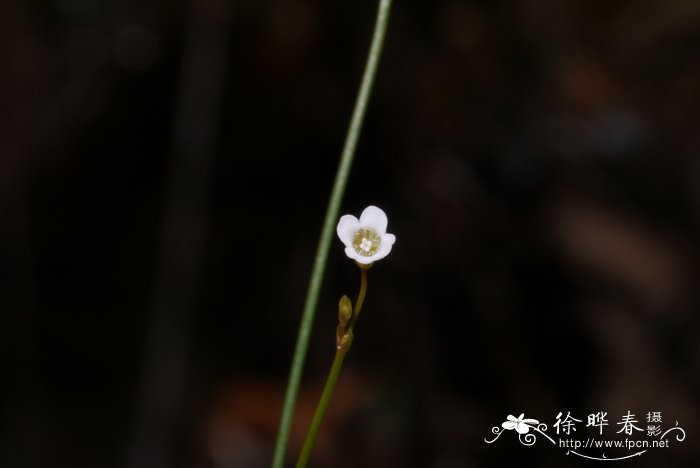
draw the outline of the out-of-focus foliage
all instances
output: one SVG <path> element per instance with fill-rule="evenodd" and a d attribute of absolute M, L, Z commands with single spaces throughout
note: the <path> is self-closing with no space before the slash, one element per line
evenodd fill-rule
<path fill-rule="evenodd" d="M 700 3 L 688 1 L 396 1 L 380 70 L 345 201 L 346 213 L 374 203 L 388 211 L 398 241 L 389 260 L 373 268 L 363 319 L 315 453 L 317 467 L 496 467 L 519 461 L 534 466 L 583 466 L 559 450 L 482 442 L 508 414 L 525 414 L 551 424 L 559 410 L 580 415 L 605 410 L 614 418 L 631 412 L 663 411 L 669 426 L 677 419 L 689 434 L 697 434 L 700 355 L 699 247 L 700 229 Z M 298 319 L 324 210 L 370 35 L 376 3 L 305 0 L 154 2 L 91 0 L 13 1 L 0 4 L 0 321 L 3 375 L 0 467 L 122 467 L 137 431 L 143 363 L 157 291 L 178 305 L 183 289 L 159 280 L 164 238 L 174 259 L 180 259 L 195 231 L 205 235 L 197 269 L 172 261 L 193 294 L 181 360 L 184 396 L 168 430 L 174 436 L 162 447 L 172 467 L 254 468 L 268 464 Z M 338 244 L 331 255 L 290 450 L 296 454 L 332 356 L 337 297 L 354 294 L 357 281 Z M 635 467 L 691 466 L 700 454 L 690 435 L 686 442 L 640 456 Z M 210 177 L 199 184 L 173 183 L 182 154 L 208 155 Z M 222 71 L 207 67 L 206 45 L 185 74 L 188 47 L 210 40 L 227 50 Z M 185 96 L 204 96 L 211 72 L 224 80 L 218 107 L 187 107 Z M 173 200 L 189 214 L 176 230 L 162 233 Z M 224 44 L 209 38 L 212 24 L 223 31 Z M 186 146 L 211 134 L 211 148 Z"/>

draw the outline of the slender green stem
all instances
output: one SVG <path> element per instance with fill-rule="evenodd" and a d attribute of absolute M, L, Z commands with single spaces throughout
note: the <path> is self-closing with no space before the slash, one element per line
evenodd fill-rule
<path fill-rule="evenodd" d="M 296 464 L 296 468 L 305 468 L 309 459 L 318 433 L 336 386 L 345 357 L 352 343 L 354 327 L 358 318 L 366 295 L 367 287 L 367 269 L 361 268 L 361 282 L 360 289 L 351 320 L 345 332 L 345 336 L 348 340 L 342 344 L 338 344 L 333 362 L 321 396 L 317 406 L 301 452 Z"/>
<path fill-rule="evenodd" d="M 374 32 L 363 76 L 343 148 L 317 250 L 301 319 L 281 416 L 272 464 L 272 468 L 283 468 L 285 453 L 302 373 L 322 281 L 327 261 L 328 253 L 339 211 L 340 206 L 346 187 L 366 109 L 371 92 L 383 44 L 388 22 L 391 4 L 391 0 L 380 0 Z"/>
<path fill-rule="evenodd" d="M 317 405 L 315 413 L 301 452 L 296 464 L 296 468 L 305 468 L 309 459 L 319 430 L 336 385 L 345 357 L 347 353 L 345 349 L 338 347 L 320 399 Z"/>
<path fill-rule="evenodd" d="M 357 321 L 366 295 L 367 285 L 367 269 L 363 268 L 360 268 L 361 274 L 361 280 L 360 289 L 353 313 L 349 324 L 347 328 L 347 332 L 353 332 L 355 325 Z"/>

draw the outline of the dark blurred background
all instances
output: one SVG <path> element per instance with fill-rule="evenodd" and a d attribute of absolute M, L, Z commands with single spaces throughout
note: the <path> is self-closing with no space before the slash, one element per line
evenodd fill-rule
<path fill-rule="evenodd" d="M 551 424 L 560 410 L 585 420 L 586 414 L 607 410 L 613 439 L 621 416 L 631 410 L 645 428 L 647 411 L 663 411 L 662 427 L 683 426 L 688 438 L 617 465 L 640 467 L 697 467 L 700 378 L 700 246 L 700 2 L 677 0 L 618 0 L 436 1 L 396 0 L 385 50 L 341 213 L 358 214 L 370 203 L 384 208 L 397 242 L 390 256 L 370 270 L 369 292 L 354 344 L 315 452 L 314 467 L 502 467 L 506 465 L 557 467 L 590 465 L 543 440 L 524 448 L 511 431 L 489 446 L 483 440 L 512 413 Z M 0 3 L 0 340 L 2 352 L 0 467 L 258 468 L 269 464 L 296 333 L 321 224 L 372 31 L 376 1 L 265 0 L 117 1 L 97 0 L 8 1 Z M 358 272 L 334 238 L 288 453 L 294 460 L 332 358 L 338 296 L 357 294 Z"/>

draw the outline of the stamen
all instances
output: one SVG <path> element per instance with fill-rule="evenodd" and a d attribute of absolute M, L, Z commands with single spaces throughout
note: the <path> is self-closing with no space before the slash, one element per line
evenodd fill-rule
<path fill-rule="evenodd" d="M 353 242 L 352 244 L 355 251 L 360 255 L 368 257 L 377 253 L 381 244 L 381 238 L 375 230 L 370 228 L 365 229 L 359 229 L 353 236 Z"/>

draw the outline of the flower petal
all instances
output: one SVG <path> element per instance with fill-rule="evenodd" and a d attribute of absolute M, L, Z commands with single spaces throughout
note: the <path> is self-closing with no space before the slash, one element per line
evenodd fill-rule
<path fill-rule="evenodd" d="M 343 243 L 347 246 L 352 245 L 352 241 L 353 235 L 356 231 L 360 229 L 360 223 L 358 219 L 354 216 L 350 215 L 343 215 L 338 222 L 336 231 L 338 236 Z"/>
<path fill-rule="evenodd" d="M 529 431 L 529 426 L 525 424 L 519 423 L 517 423 L 515 427 L 516 431 L 520 434 L 527 434 Z"/>
<path fill-rule="evenodd" d="M 389 234 L 385 234 L 382 238 L 382 240 L 378 250 L 373 256 L 363 257 L 369 261 L 359 263 L 366 263 L 364 264 L 370 263 L 382 259 L 388 255 L 391 251 L 393 245 L 395 241 L 395 236 Z"/>
<path fill-rule="evenodd" d="M 502 423 L 502 427 L 507 430 L 511 430 L 515 428 L 516 427 L 516 423 L 512 421 L 507 421 Z"/>
<path fill-rule="evenodd" d="M 516 417 L 512 415 L 508 415 L 507 418 L 507 420 L 515 422 L 519 421 L 518 420 Z"/>
<path fill-rule="evenodd" d="M 387 217 L 383 210 L 375 206 L 369 206 L 363 210 L 359 220 L 360 225 L 364 228 L 372 228 L 381 236 L 385 234 L 387 229 L 388 221 Z"/>
<path fill-rule="evenodd" d="M 539 421 L 535 419 L 523 419 L 522 422 L 523 423 L 530 425 L 535 425 L 535 426 L 539 424 Z"/>
<path fill-rule="evenodd" d="M 345 251 L 346 255 L 353 260 L 361 264 L 366 265 L 372 264 L 377 259 L 377 255 L 369 256 L 365 256 L 361 255 L 354 250 L 351 246 L 346 246 Z"/>

